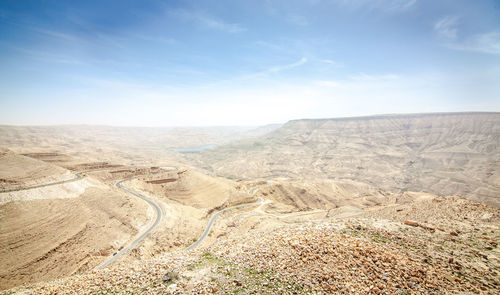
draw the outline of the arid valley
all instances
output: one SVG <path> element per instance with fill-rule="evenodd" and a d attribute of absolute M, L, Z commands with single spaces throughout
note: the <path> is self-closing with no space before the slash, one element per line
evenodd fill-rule
<path fill-rule="evenodd" d="M 97 0 L 75 1 L 39 0 L 1 0 L 0 5 L 0 295 L 214 294 L 383 295 L 500 294 L 500 0 L 439 0 L 180 0 Z"/>
<path fill-rule="evenodd" d="M 360 294 L 499 294 L 500 285 L 500 113 L 432 113 L 289 121 L 285 124 L 260 127 L 166 128 L 140 128 L 93 126 L 50 126 L 38 127 L 0 126 L 0 294 Z"/>

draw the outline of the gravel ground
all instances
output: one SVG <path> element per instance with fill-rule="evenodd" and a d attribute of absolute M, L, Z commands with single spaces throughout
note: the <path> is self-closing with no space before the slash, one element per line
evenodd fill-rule
<path fill-rule="evenodd" d="M 260 230 L 250 230 L 238 236 L 229 235 L 209 246 L 190 252 L 178 251 L 162 255 L 147 261 L 140 261 L 130 265 L 118 265 L 106 270 L 73 276 L 52 282 L 20 287 L 5 291 L 1 294 L 234 294 L 479 294 L 500 294 L 500 258 L 498 246 L 500 235 L 498 209 L 475 205 L 455 198 L 421 205 L 423 214 L 418 212 L 419 208 L 408 212 L 397 207 L 388 215 L 382 211 L 377 218 L 364 217 L 345 219 L 332 219 L 302 223 L 277 225 Z M 440 215 L 434 214 L 428 210 L 440 210 Z M 384 216 L 394 216 L 394 220 L 383 219 Z M 405 216 L 418 221 L 404 221 Z M 443 216 L 433 220 L 431 216 Z"/>
<path fill-rule="evenodd" d="M 399 232 L 391 232 L 370 226 L 370 220 L 353 220 L 349 222 L 330 223 L 326 222 L 297 226 L 288 226 L 277 229 L 266 235 L 255 233 L 246 238 L 247 243 L 239 243 L 235 241 L 220 244 L 216 253 L 236 264 L 259 271 L 273 271 L 293 282 L 300 282 L 304 288 L 321 293 L 332 294 L 436 294 L 464 292 L 498 294 L 500 287 L 498 283 L 498 267 L 491 266 L 486 271 L 480 272 L 473 268 L 469 268 L 455 261 L 452 254 L 447 257 L 452 246 L 440 252 L 430 250 L 434 246 L 425 239 L 419 238 L 421 229 L 410 228 L 402 224 L 392 224 L 401 228 Z"/>

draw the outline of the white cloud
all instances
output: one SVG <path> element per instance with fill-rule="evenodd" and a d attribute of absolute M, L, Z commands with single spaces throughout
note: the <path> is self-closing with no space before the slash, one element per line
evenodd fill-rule
<path fill-rule="evenodd" d="M 459 17 L 457 16 L 444 16 L 434 24 L 434 29 L 437 33 L 439 35 L 442 37 L 450 39 L 456 39 L 458 34 L 458 29 Z"/>
<path fill-rule="evenodd" d="M 309 60 L 303 56 L 299 61 L 289 64 L 285 65 L 277 66 L 272 67 L 267 70 L 267 72 L 278 72 L 282 71 L 287 70 L 298 67 L 304 64 Z"/>
<path fill-rule="evenodd" d="M 434 29 L 436 32 L 442 39 L 443 45 L 450 49 L 457 50 L 493 54 L 500 54 L 500 31 L 494 31 L 483 33 L 479 33 L 468 36 L 459 36 L 459 17 L 455 16 L 444 16 L 434 24 Z"/>
<path fill-rule="evenodd" d="M 490 32 L 474 35 L 470 38 L 462 42 L 458 43 L 459 42 L 445 44 L 449 49 L 468 51 L 483 53 L 494 54 L 500 54 L 500 32 Z"/>
<path fill-rule="evenodd" d="M 375 10 L 389 12 L 400 12 L 408 10 L 417 4 L 417 0 L 337 0 L 337 3 L 342 6 L 347 7 L 353 9 L 362 9 Z"/>
<path fill-rule="evenodd" d="M 328 59 L 322 59 L 321 61 L 327 64 L 334 65 L 338 65 L 335 61 Z"/>
<path fill-rule="evenodd" d="M 267 50 L 280 51 L 285 51 L 286 48 L 282 45 L 281 45 L 267 41 L 259 40 L 253 43 L 255 46 L 263 48 Z"/>
<path fill-rule="evenodd" d="M 237 33 L 245 31 L 245 29 L 241 27 L 241 26 L 237 24 L 227 23 L 217 19 L 212 18 L 205 16 L 199 16 L 198 19 L 200 22 L 209 27 L 212 28 L 224 31 L 231 33 Z"/>
<path fill-rule="evenodd" d="M 272 76 L 281 72 L 294 69 L 303 65 L 309 61 L 306 57 L 302 57 L 302 58 L 295 62 L 289 64 L 285 64 L 273 66 L 270 66 L 266 68 L 245 74 L 240 75 L 231 77 L 226 79 L 219 79 L 219 80 L 206 83 L 199 84 L 199 87 L 220 87 L 230 85 L 254 83 L 261 83 L 261 85 L 268 84 L 275 86 L 280 83 L 279 75 Z"/>
<path fill-rule="evenodd" d="M 274 66 L 268 68 L 260 71 L 232 78 L 227 80 L 220 81 L 220 82 L 214 84 L 229 83 L 233 83 L 236 81 L 250 81 L 256 78 L 264 78 L 273 73 L 278 73 L 283 71 L 290 70 L 303 65 L 308 62 L 308 58 L 302 57 L 301 59 L 295 62 L 289 64 Z"/>
<path fill-rule="evenodd" d="M 137 35 L 136 38 L 141 39 L 147 41 L 158 43 L 169 44 L 167 45 L 177 44 L 180 42 L 176 39 L 161 36 L 143 35 Z"/>
<path fill-rule="evenodd" d="M 50 37 L 67 41 L 73 42 L 78 41 L 82 41 L 77 36 L 58 31 L 46 29 L 35 27 L 30 27 L 32 30 Z"/>
<path fill-rule="evenodd" d="M 172 12 L 176 15 L 184 20 L 193 21 L 206 28 L 218 30 L 230 33 L 239 33 L 247 30 L 238 24 L 234 23 L 229 23 L 222 20 L 206 14 L 205 13 L 186 11 L 188 10 L 179 10 Z"/>
<path fill-rule="evenodd" d="M 416 4 L 417 0 L 391 0 L 393 1 L 389 1 L 388 9 L 391 10 L 406 10 L 410 8 Z"/>

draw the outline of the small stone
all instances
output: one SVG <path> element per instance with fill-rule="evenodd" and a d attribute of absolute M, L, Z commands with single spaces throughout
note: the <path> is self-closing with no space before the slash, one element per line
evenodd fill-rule
<path fill-rule="evenodd" d="M 172 271 L 170 271 L 165 274 L 162 279 L 164 283 L 168 283 L 173 282 L 173 281 L 178 279 L 178 274 Z"/>
<path fill-rule="evenodd" d="M 419 223 L 411 221 L 405 221 L 404 224 L 406 225 L 415 226 L 413 227 L 418 227 L 419 225 Z"/>
<path fill-rule="evenodd" d="M 177 284 L 172 284 L 170 285 L 169 285 L 167 289 L 171 292 L 175 291 L 177 288 Z"/>

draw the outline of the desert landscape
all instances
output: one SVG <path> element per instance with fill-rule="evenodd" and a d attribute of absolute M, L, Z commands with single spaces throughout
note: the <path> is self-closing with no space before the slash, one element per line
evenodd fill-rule
<path fill-rule="evenodd" d="M 304 177 L 354 181 L 361 180 L 367 184 L 391 191 L 424 191 L 440 195 L 461 195 L 473 200 L 499 206 L 497 197 L 500 193 L 498 168 L 500 164 L 499 143 L 500 124 L 498 113 L 468 113 L 454 114 L 431 114 L 397 115 L 315 120 L 298 120 L 290 121 L 280 128 L 257 139 L 239 141 L 197 154 L 193 158 L 199 165 L 226 177 L 280 177 L 299 178 Z"/>
<path fill-rule="evenodd" d="M 140 149 L 143 138 L 125 130 L 127 145 L 118 140 L 96 144 L 108 130 L 97 127 L 2 127 L 0 214 L 1 265 L 0 282 L 3 294 L 80 294 L 135 293 L 198 294 L 202 293 L 295 294 L 340 293 L 387 294 L 495 293 L 499 291 L 500 254 L 498 247 L 500 237 L 499 180 L 500 113 L 445 113 L 292 121 L 260 135 L 250 132 L 237 138 L 211 135 L 199 136 L 204 130 L 191 130 L 177 140 L 172 135 L 161 137 Z M 195 149 L 209 144 L 209 149 Z"/>
<path fill-rule="evenodd" d="M 221 294 L 401 295 L 434 294 L 500 294 L 500 2 L 496 0 L 305 0 L 62 1 L 48 0 L 1 0 L 0 9 L 0 295 Z"/>

